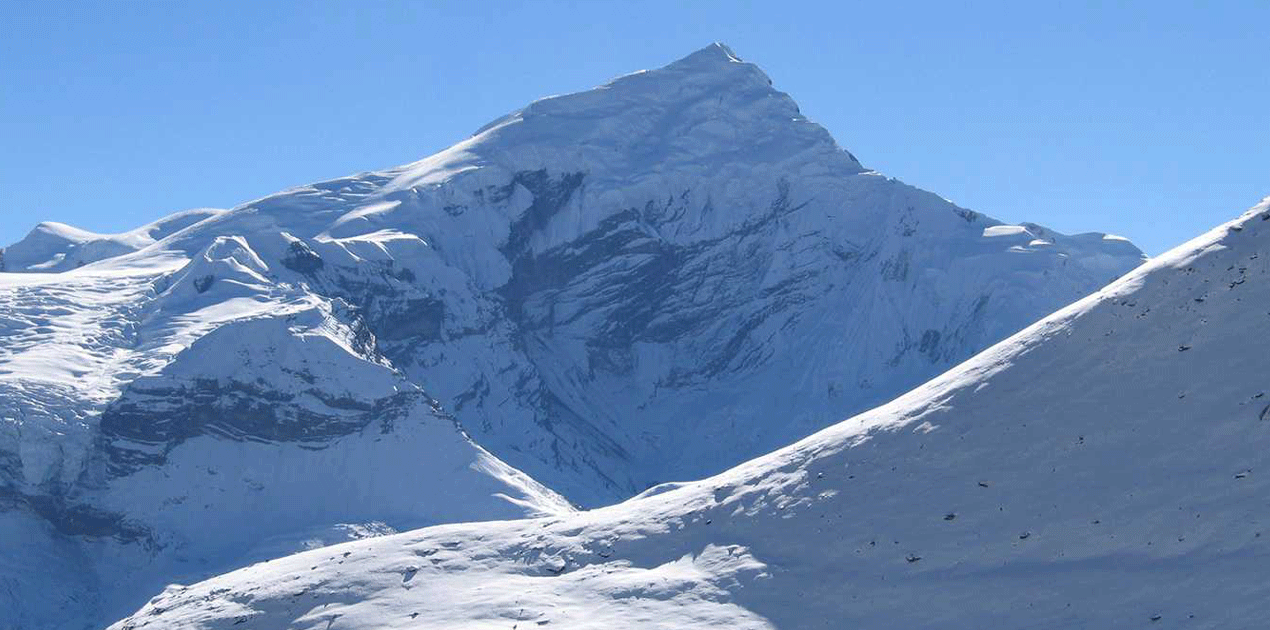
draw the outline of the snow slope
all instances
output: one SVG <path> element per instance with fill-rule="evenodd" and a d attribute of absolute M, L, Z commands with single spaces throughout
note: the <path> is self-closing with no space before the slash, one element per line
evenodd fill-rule
<path fill-rule="evenodd" d="M 293 550 L 316 532 L 378 532 L 439 522 L 556 513 L 623 500 L 661 482 L 711 475 L 899 394 L 1140 264 L 1143 254 L 1125 240 L 1096 233 L 1065 236 L 1032 224 L 1010 226 L 864 168 L 756 67 L 717 43 L 657 70 L 633 73 L 586 92 L 542 99 L 493 122 L 463 142 L 416 163 L 295 188 L 227 210 L 189 211 L 121 235 L 98 235 L 50 223 L 4 251 L 0 287 L 0 533 L 31 543 L 0 547 L 0 616 L 22 627 L 78 615 L 86 623 L 135 608 L 153 584 L 204 577 L 258 557 L 257 540 L 276 553 Z M 29 566 L 51 567 L 33 580 Z"/>
<path fill-rule="evenodd" d="M 0 251 L 0 272 L 59 272 L 142 249 L 174 233 L 225 211 L 217 209 L 196 209 L 177 213 L 131 231 L 119 234 L 98 234 L 56 222 L 41 222 L 22 240 Z"/>
<path fill-rule="evenodd" d="M 676 628 L 1258 628 L 1270 615 L 1270 586 L 1264 575 L 1270 556 L 1270 479 L 1264 470 L 1270 441 L 1270 197 L 1244 215 L 1168 253 L 899 398 L 775 452 L 703 481 L 657 488 L 623 504 L 557 518 L 443 526 L 309 552 L 260 564 L 192 586 L 172 585 L 114 630 L 149 628 Z"/>
<path fill-rule="evenodd" d="M 64 275 L 2 276 L 0 320 L 6 323 L 0 357 L 0 541 L 0 628 L 95 627 L 135 606 L 140 593 L 159 588 L 181 575 L 194 580 L 251 561 L 361 536 L 436 523 L 545 514 L 572 510 L 565 500 L 475 445 L 435 401 L 370 349 L 374 342 L 347 307 L 264 279 L 271 271 L 243 242 L 218 239 L 202 256 L 164 275 L 131 268 L 86 267 Z M 196 282 L 210 269 L 218 275 L 212 284 Z"/>

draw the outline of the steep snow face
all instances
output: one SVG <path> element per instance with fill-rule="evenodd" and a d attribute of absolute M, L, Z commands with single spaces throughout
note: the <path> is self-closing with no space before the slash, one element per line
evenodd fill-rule
<path fill-rule="evenodd" d="M 47 615 L 101 594 L 106 611 L 152 580 L 191 579 L 247 558 L 252 539 L 307 540 L 311 532 L 382 531 L 337 524 L 385 521 L 391 527 L 568 510 L 559 497 L 526 479 L 529 474 L 580 505 L 597 505 L 628 497 L 661 482 L 713 474 L 898 394 L 1137 265 L 1143 255 L 1128 242 L 1095 234 L 1064 236 L 1027 223 L 1013 228 L 864 168 L 755 67 L 715 44 L 663 68 L 629 75 L 583 93 L 543 99 L 492 123 L 452 148 L 413 164 L 295 188 L 225 211 L 184 213 L 124 235 L 106 237 L 47 225 L 3 253 L 7 273 L 0 274 L 0 467 L 7 528 L 44 528 L 43 553 L 70 549 L 46 566 L 81 566 L 75 579 L 103 582 L 88 592 L 69 589 L 70 576 L 29 583 L 29 557 L 0 565 L 15 594 L 4 605 L 23 611 L 48 599 Z M 327 505 L 317 490 L 372 483 L 365 501 Z M 443 488 L 399 481 L 439 478 L 452 467 L 461 472 Z M 204 519 L 224 527 L 224 546 L 198 529 Z M 122 585 L 108 577 L 115 570 L 143 576 Z M 221 460 L 251 471 L 228 478 Z"/>
<path fill-rule="evenodd" d="M 120 630 L 314 627 L 377 628 L 635 627 L 640 628 L 987 627 L 1255 627 L 1270 614 L 1270 589 L 1263 577 L 1270 551 L 1270 482 L 1263 470 L 1270 443 L 1270 214 L 1270 197 L 1245 215 L 1162 256 L 1099 292 L 1041 321 L 887 405 L 846 420 L 796 444 L 701 482 L 661 486 L 623 504 L 560 518 L 438 527 L 314 551 L 249 567 L 193 586 L 172 585 L 134 615 L 111 627 Z"/>

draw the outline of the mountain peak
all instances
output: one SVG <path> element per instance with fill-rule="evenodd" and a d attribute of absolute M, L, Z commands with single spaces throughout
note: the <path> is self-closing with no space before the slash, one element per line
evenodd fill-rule
<path fill-rule="evenodd" d="M 733 51 L 729 46 L 720 42 L 714 42 L 668 65 L 671 66 L 692 66 L 696 67 L 711 66 L 717 66 L 721 64 L 744 63 Z"/>
<path fill-rule="evenodd" d="M 606 115 L 614 115 L 641 103 L 659 102 L 668 104 L 698 98 L 703 94 L 755 91 L 775 93 L 789 100 L 787 96 L 774 90 L 770 79 L 758 66 L 741 60 L 727 45 L 716 42 L 659 68 L 641 70 L 619 76 L 597 87 L 579 92 L 548 96 L 537 100 L 521 109 L 499 118 L 478 129 L 474 135 L 478 135 L 512 121 L 523 120 L 536 115 L 567 114 L 571 115 L 603 109 Z"/>
<path fill-rule="evenodd" d="M 630 174 L 666 171 L 667 165 L 710 171 L 725 163 L 748 169 L 808 169 L 846 177 L 866 170 L 848 152 L 841 150 L 826 129 L 803 116 L 793 98 L 773 87 L 771 79 L 756 65 L 742 60 L 726 45 L 715 42 L 665 66 L 624 75 L 589 90 L 540 99 L 477 130 L 472 142 L 459 145 L 457 157 L 465 162 L 474 156 L 512 171 L 544 169 L 564 172 L 583 164 L 593 165 L 592 178 L 603 176 L 594 167 L 603 167 L 617 179 L 626 179 Z M 429 160 L 416 175 L 433 179 L 438 161 Z M 447 169 L 455 163 L 442 160 Z"/>

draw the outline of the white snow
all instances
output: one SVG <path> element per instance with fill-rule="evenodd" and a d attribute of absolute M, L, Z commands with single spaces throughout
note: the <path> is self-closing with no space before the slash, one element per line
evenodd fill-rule
<path fill-rule="evenodd" d="M 986 238 L 990 238 L 1006 236 L 1018 236 L 1023 235 L 1032 236 L 1024 226 L 1012 225 L 998 225 L 988 227 L 983 230 L 982 236 Z"/>
<path fill-rule="evenodd" d="M 1260 473 L 1270 441 L 1270 353 L 1265 332 L 1270 324 L 1270 198 L 1246 214 L 1162 256 L 1101 291 L 1046 318 L 902 397 L 725 473 L 602 509 L 557 518 L 443 526 L 331 547 L 255 565 L 193 586 L 172 586 L 114 628 L 336 628 L 801 628 L 824 627 L 904 628 L 1255 627 L 1270 614 L 1270 591 L 1263 574 L 1270 552 L 1270 477 Z"/>
<path fill-rule="evenodd" d="M 99 234 L 57 222 L 44 222 L 37 225 L 27 237 L 17 243 L 3 249 L 0 256 L 0 272 L 7 271 L 59 272 L 139 250 L 190 226 L 225 212 L 219 209 L 196 209 L 177 213 L 131 231 L 118 234 Z"/>
<path fill-rule="evenodd" d="M 388 431 L 375 424 L 333 442 L 239 440 L 234 428 L 204 427 L 206 433 L 168 447 L 163 442 L 130 442 L 132 451 L 165 458 L 163 466 L 146 466 L 120 477 L 105 476 L 99 414 L 128 391 L 182 390 L 198 383 L 264 387 L 294 398 L 295 409 L 349 416 L 326 399 L 372 401 L 419 389 L 388 365 L 365 356 L 351 345 L 352 332 L 332 313 L 337 305 L 306 292 L 276 285 L 267 266 L 242 238 L 218 238 L 185 266 L 156 276 L 150 270 L 93 265 L 61 274 L 0 274 L 0 452 L 18 464 L 4 467 L 0 495 L 0 539 L 26 541 L 22 546 L 0 545 L 0 629 L 45 627 L 55 619 L 72 627 L 92 626 L 97 618 L 123 614 L 141 594 L 184 576 L 195 579 L 249 562 L 313 546 L 317 529 L 329 543 L 345 540 L 370 516 L 402 528 L 432 523 L 553 514 L 573 510 L 564 499 L 470 441 L 452 422 L 418 403 Z M 67 535 L 79 526 L 122 513 L 128 520 L 99 535 Z M 67 508 L 41 502 L 47 488 L 69 488 L 76 494 Z M 202 292 L 193 285 L 204 273 L 217 279 Z M 76 517 L 61 511 L 91 505 L 89 517 Z M 166 412 L 161 399 L 148 404 L 159 418 Z"/>

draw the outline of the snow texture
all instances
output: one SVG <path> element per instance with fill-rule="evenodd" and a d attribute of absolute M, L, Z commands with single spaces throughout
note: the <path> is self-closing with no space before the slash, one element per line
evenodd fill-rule
<path fill-rule="evenodd" d="M 556 518 L 442 526 L 318 550 L 255 565 L 193 586 L 172 585 L 111 630 L 258 628 L 710 628 L 1255 628 L 1270 614 L 1270 587 L 1265 580 L 1270 522 L 1265 454 L 1270 447 L 1270 360 L 1265 333 L 1270 325 L 1270 198 L 1246 214 L 1178 248 L 893 401 L 712 478 L 656 490 L 618 505 Z"/>

